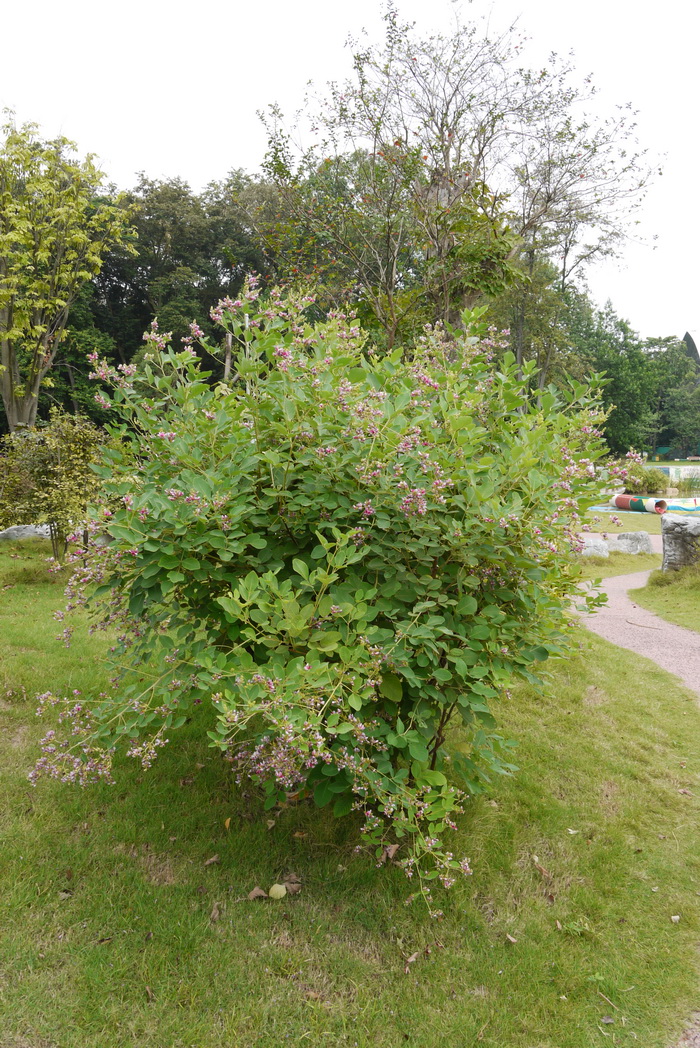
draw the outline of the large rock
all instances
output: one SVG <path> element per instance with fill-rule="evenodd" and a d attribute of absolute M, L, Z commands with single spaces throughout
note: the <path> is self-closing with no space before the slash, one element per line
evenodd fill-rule
<path fill-rule="evenodd" d="M 585 532 L 578 535 L 583 544 L 583 548 L 580 551 L 581 555 L 590 556 L 609 557 L 609 551 L 608 546 L 602 535 L 594 533 L 587 533 Z"/>
<path fill-rule="evenodd" d="M 19 525 L 12 526 L 4 530 L 0 531 L 0 541 L 14 541 L 32 538 L 49 538 L 49 529 L 48 525 L 42 525 L 38 526 L 32 525 Z"/>
<path fill-rule="evenodd" d="M 666 513 L 662 518 L 663 557 L 662 566 L 662 571 L 674 571 L 700 563 L 700 520 L 694 519 L 679 515 Z"/>
<path fill-rule="evenodd" d="M 617 551 L 632 554 L 647 553 L 651 554 L 653 551 L 650 534 L 644 531 L 634 532 L 614 534 L 608 534 L 607 542 L 610 552 Z"/>

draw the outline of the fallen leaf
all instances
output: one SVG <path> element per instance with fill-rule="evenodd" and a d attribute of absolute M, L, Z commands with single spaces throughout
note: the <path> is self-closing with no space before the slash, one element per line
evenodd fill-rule
<path fill-rule="evenodd" d="M 267 829 L 270 830 L 276 825 L 276 820 L 274 819 L 268 819 L 267 822 Z"/>
<path fill-rule="evenodd" d="M 180 787 L 186 787 L 192 785 L 194 781 L 194 777 L 184 777 L 179 780 Z"/>
<path fill-rule="evenodd" d="M 266 892 L 262 889 L 257 886 L 248 894 L 248 900 L 252 901 L 259 898 L 267 898 L 268 896 Z"/>
<path fill-rule="evenodd" d="M 58 895 L 59 899 L 64 900 L 72 897 L 73 892 L 67 889 L 59 891 Z"/>
<path fill-rule="evenodd" d="M 224 822 L 225 829 L 228 831 L 230 830 L 231 817 L 228 817 Z"/>
<path fill-rule="evenodd" d="M 147 984 L 145 987 L 146 994 L 148 998 L 149 1001 L 153 1001 L 155 999 L 155 995 L 151 989 Z"/>
<path fill-rule="evenodd" d="M 220 856 L 216 854 L 204 862 L 204 868 L 220 863 Z"/>
<path fill-rule="evenodd" d="M 538 856 L 534 855 L 532 857 L 534 865 L 537 870 L 543 878 L 547 880 L 551 880 L 552 878 L 551 874 L 539 862 Z"/>
<path fill-rule="evenodd" d="M 291 872 L 284 878 L 283 885 L 287 890 L 288 894 L 293 895 L 299 893 L 302 887 L 302 883 L 296 874 Z"/>
<path fill-rule="evenodd" d="M 68 868 L 65 872 L 64 877 L 65 875 L 66 880 L 70 881 L 73 877 L 73 872 L 71 868 Z"/>
<path fill-rule="evenodd" d="M 111 942 L 113 938 L 114 937 L 111 936 L 107 937 L 103 937 L 97 940 L 97 944 L 105 944 Z"/>
<path fill-rule="evenodd" d="M 210 919 L 211 923 L 215 923 L 220 920 L 221 912 L 221 908 L 219 902 L 214 902 L 210 915 Z"/>
<path fill-rule="evenodd" d="M 579 831 L 575 829 L 569 828 L 567 828 L 567 832 L 571 835 L 579 834 L 578 833 Z"/>
<path fill-rule="evenodd" d="M 150 941 L 153 937 L 153 933 L 154 932 L 150 931 L 145 935 L 145 941 Z"/>
<path fill-rule="evenodd" d="M 509 934 L 506 934 L 506 938 L 510 943 L 515 944 L 516 944 L 518 940 Z"/>
<path fill-rule="evenodd" d="M 672 923 L 676 924 L 680 922 L 680 915 L 672 915 L 671 918 Z"/>
<path fill-rule="evenodd" d="M 382 854 L 378 861 L 378 865 L 384 865 L 387 861 L 391 861 L 401 845 L 397 844 L 392 844 L 384 847 Z"/>
<path fill-rule="evenodd" d="M 308 835 L 306 831 L 297 831 L 292 834 L 293 839 L 305 839 Z"/>
<path fill-rule="evenodd" d="M 558 931 L 562 931 L 562 926 L 561 922 L 557 919 L 555 923 L 556 927 Z"/>
<path fill-rule="evenodd" d="M 275 883 L 270 888 L 268 894 L 271 899 L 278 900 L 284 898 L 287 894 L 287 889 L 284 884 Z"/>
<path fill-rule="evenodd" d="M 690 790 L 683 788 L 682 788 L 678 790 L 678 793 L 683 795 L 692 796 L 692 794 Z"/>
<path fill-rule="evenodd" d="M 317 992 L 308 988 L 304 993 L 304 997 L 308 1000 L 321 1000 L 321 995 Z"/>
<path fill-rule="evenodd" d="M 604 1024 L 613 1024 L 614 1022 L 614 1018 L 610 1016 L 605 1016 L 601 1018 L 601 1022 Z"/>
<path fill-rule="evenodd" d="M 404 971 L 407 975 L 409 971 L 409 966 L 417 960 L 420 955 L 420 952 L 416 952 L 409 956 L 406 960 Z"/>
<path fill-rule="evenodd" d="M 657 892 L 659 891 L 659 887 L 657 886 L 653 887 L 651 889 L 652 892 Z"/>

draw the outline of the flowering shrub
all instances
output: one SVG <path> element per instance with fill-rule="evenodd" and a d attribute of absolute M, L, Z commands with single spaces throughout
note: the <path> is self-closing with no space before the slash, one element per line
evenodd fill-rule
<path fill-rule="evenodd" d="M 652 494 L 665 491 L 669 484 L 669 477 L 659 469 L 652 466 L 647 466 L 641 455 L 632 449 L 626 456 L 624 461 L 620 464 L 622 468 L 620 473 L 625 485 L 625 493 L 634 494 Z"/>
<path fill-rule="evenodd" d="M 427 330 L 414 352 L 376 359 L 352 318 L 339 313 L 312 327 L 304 319 L 307 300 L 282 300 L 276 293 L 261 307 L 250 284 L 240 301 L 220 303 L 212 314 L 240 346 L 232 385 L 210 388 L 190 347 L 175 353 L 156 328 L 148 335 L 149 351 L 139 375 L 113 374 L 111 404 L 124 420 L 123 448 L 109 448 L 102 478 L 112 507 L 101 518 L 114 544 L 94 550 L 89 568 L 80 567 L 70 593 L 71 605 L 90 602 L 103 625 L 119 624 L 123 670 L 110 694 L 93 700 L 44 698 L 73 722 L 78 751 L 52 737 L 37 770 L 79 782 L 110 776 L 112 754 L 119 746 L 148 766 L 195 703 L 213 707 L 211 744 L 221 749 L 236 778 L 258 782 L 271 808 L 299 789 L 339 816 L 361 812 L 361 839 L 382 857 L 388 838 L 409 844 L 400 862 L 428 898 L 431 879 L 448 887 L 469 869 L 468 859 L 452 856 L 444 839 L 468 796 L 482 790 L 492 774 L 512 771 L 508 744 L 499 736 L 488 703 L 517 677 L 536 681 L 536 664 L 565 651 L 568 608 L 578 593 L 579 567 L 569 552 L 578 545 L 579 510 L 594 501 L 600 486 L 593 461 L 601 454 L 600 412 L 588 389 L 578 385 L 562 397 L 550 390 L 532 399 L 510 353 L 497 367 L 490 361 L 495 342 L 484 330 L 452 341 L 442 330 Z"/>

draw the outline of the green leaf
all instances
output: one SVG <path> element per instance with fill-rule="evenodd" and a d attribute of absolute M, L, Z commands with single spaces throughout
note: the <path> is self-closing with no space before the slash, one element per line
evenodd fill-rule
<path fill-rule="evenodd" d="M 334 791 L 331 788 L 331 781 L 327 780 L 324 780 L 315 787 L 314 794 L 314 801 L 317 807 L 323 807 L 330 803 L 330 801 L 334 799 L 335 795 Z"/>
<path fill-rule="evenodd" d="M 267 540 L 261 536 L 257 535 L 253 535 L 246 538 L 246 544 L 256 549 L 263 549 L 267 547 Z"/>
<path fill-rule="evenodd" d="M 478 604 L 475 598 L 470 595 L 464 595 L 459 601 L 456 608 L 457 614 L 468 616 L 473 615 L 477 610 Z"/>
<path fill-rule="evenodd" d="M 409 752 L 413 760 L 420 762 L 428 761 L 429 757 L 429 752 L 425 745 L 415 741 L 411 741 L 409 744 Z"/>
<path fill-rule="evenodd" d="M 309 569 L 305 562 L 298 558 L 292 560 L 292 565 L 297 574 L 305 580 L 308 580 L 309 576 Z"/>
<path fill-rule="evenodd" d="M 354 800 L 352 794 L 340 797 L 335 802 L 333 808 L 333 815 L 337 818 L 343 817 L 348 814 L 349 814 L 352 809 Z"/>
<path fill-rule="evenodd" d="M 403 694 L 403 687 L 401 679 L 395 673 L 383 673 L 379 690 L 381 695 L 392 702 L 398 703 L 402 700 Z"/>

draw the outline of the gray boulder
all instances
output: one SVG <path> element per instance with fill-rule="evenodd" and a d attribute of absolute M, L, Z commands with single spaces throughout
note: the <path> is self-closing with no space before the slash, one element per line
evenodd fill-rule
<path fill-rule="evenodd" d="M 16 525 L 0 531 L 0 541 L 14 541 L 33 538 L 50 538 L 48 525 L 42 525 L 38 526 L 32 525 Z"/>
<path fill-rule="evenodd" d="M 662 522 L 663 557 L 662 566 L 662 571 L 674 571 L 700 563 L 700 520 L 674 514 L 663 514 Z"/>
<path fill-rule="evenodd" d="M 583 547 L 580 552 L 582 556 L 596 556 L 608 558 L 609 554 L 608 546 L 604 538 L 600 534 L 583 532 L 579 537 L 583 543 Z"/>
<path fill-rule="evenodd" d="M 620 533 L 615 535 L 609 534 L 607 541 L 610 552 L 617 551 L 632 554 L 647 553 L 652 554 L 653 552 L 650 534 L 644 531 L 638 532 Z"/>

